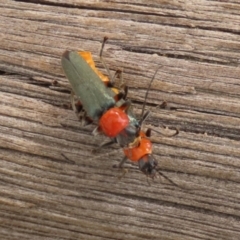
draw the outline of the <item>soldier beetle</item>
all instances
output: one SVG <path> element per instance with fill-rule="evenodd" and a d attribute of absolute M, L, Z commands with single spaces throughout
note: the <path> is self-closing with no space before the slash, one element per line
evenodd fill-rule
<path fill-rule="evenodd" d="M 75 103 L 71 97 L 72 106 L 77 112 L 83 111 L 85 120 L 87 118 L 90 122 L 94 122 L 98 124 L 98 126 L 93 132 L 94 134 L 101 133 L 111 138 L 112 140 L 99 146 L 102 147 L 107 146 L 114 143 L 118 143 L 122 148 L 125 156 L 118 166 L 120 169 L 128 158 L 129 159 L 134 162 L 138 162 L 140 170 L 149 177 L 154 178 L 158 172 L 171 183 L 176 186 L 179 186 L 171 180 L 157 168 L 157 163 L 152 154 L 152 144 L 149 139 L 152 129 L 147 129 L 146 133 L 140 129 L 143 123 L 150 113 L 148 110 L 144 115 L 144 112 L 146 101 L 151 84 L 155 77 L 157 70 L 150 82 L 148 89 L 146 93 L 141 116 L 141 120 L 137 120 L 132 111 L 131 102 L 126 99 L 128 90 L 125 86 L 123 93 L 113 86 L 114 80 L 117 73 L 112 78 L 109 70 L 102 57 L 103 49 L 107 38 L 105 37 L 103 41 L 100 53 L 100 58 L 109 75 L 110 79 L 104 75 L 96 68 L 90 52 L 85 52 L 65 51 L 62 57 L 62 65 L 64 72 L 70 83 L 74 93 L 80 101 L 81 109 L 77 110 L 75 108 Z M 178 134 L 178 129 L 174 134 L 169 136 L 173 136 Z"/>

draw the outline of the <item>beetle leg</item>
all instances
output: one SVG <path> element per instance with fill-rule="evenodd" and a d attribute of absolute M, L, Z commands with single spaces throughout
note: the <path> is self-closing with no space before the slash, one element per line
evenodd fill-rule
<path fill-rule="evenodd" d="M 146 131 L 150 130 L 158 133 L 166 137 L 171 137 L 175 136 L 179 134 L 179 130 L 176 128 L 175 127 L 175 132 L 172 134 L 165 134 L 161 132 L 151 128 L 150 128 Z"/>
<path fill-rule="evenodd" d="M 60 87 L 64 89 L 65 90 L 66 89 L 71 91 L 72 88 L 70 84 L 68 83 L 58 82 L 60 81 L 54 80 L 52 83 L 53 86 Z"/>
<path fill-rule="evenodd" d="M 114 139 L 112 140 L 111 140 L 107 142 L 103 143 L 92 151 L 95 153 L 97 153 L 100 149 L 111 145 L 116 143 L 116 140 Z"/>
<path fill-rule="evenodd" d="M 74 97 L 75 95 L 73 91 L 71 91 L 70 100 L 72 108 L 77 115 L 79 114 L 77 113 L 81 112 L 76 108 L 75 101 Z"/>
<path fill-rule="evenodd" d="M 121 171 L 122 169 L 122 174 L 118 176 L 119 181 L 120 180 L 128 173 L 128 169 L 126 168 L 122 168 Z"/>
<path fill-rule="evenodd" d="M 120 163 L 119 162 L 118 166 L 115 167 L 122 168 L 124 164 L 127 160 L 128 158 L 125 156 L 124 156 Z"/>
<path fill-rule="evenodd" d="M 101 148 L 109 146 L 116 143 L 116 142 L 115 138 L 111 140 L 100 145 L 99 148 Z"/>
<path fill-rule="evenodd" d="M 118 177 L 119 180 L 123 178 L 128 171 L 128 169 L 127 168 L 123 168 L 124 163 L 126 162 L 128 158 L 125 156 L 124 156 L 120 163 L 117 165 L 113 165 L 113 168 L 117 168 L 122 171 L 122 174 L 119 176 Z"/>
<path fill-rule="evenodd" d="M 126 100 L 128 92 L 128 86 L 124 86 L 124 94 L 122 98 L 125 100 Z"/>

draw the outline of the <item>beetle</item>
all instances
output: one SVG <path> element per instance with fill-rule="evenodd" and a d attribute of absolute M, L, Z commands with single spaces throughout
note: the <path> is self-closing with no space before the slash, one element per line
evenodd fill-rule
<path fill-rule="evenodd" d="M 149 84 L 149 87 L 146 93 L 140 122 L 136 119 L 132 111 L 131 102 L 126 99 L 127 93 L 127 89 L 126 87 L 123 93 L 113 86 L 113 79 L 110 81 L 108 77 L 104 75 L 96 68 L 90 52 L 85 52 L 65 51 L 62 57 L 62 66 L 65 73 L 77 98 L 79 99 L 81 107 L 79 111 L 84 110 L 84 116 L 91 122 L 96 122 L 99 126 L 92 132 L 95 134 L 101 132 L 112 140 L 99 146 L 103 147 L 117 142 L 122 147 L 125 156 L 117 167 L 121 168 L 126 160 L 129 159 L 134 162 L 138 162 L 139 167 L 142 172 L 149 177 L 154 178 L 158 173 L 164 177 L 175 186 L 178 186 L 175 183 L 162 173 L 161 173 L 157 167 L 157 163 L 152 154 L 152 144 L 149 138 L 151 134 L 151 128 L 144 132 L 141 130 L 141 126 L 150 113 L 149 111 L 144 114 L 145 103 L 152 82 L 158 70 L 158 68 Z M 102 58 L 102 54 L 105 42 L 108 40 L 104 37 L 100 54 L 100 58 L 111 77 L 110 72 Z M 176 132 L 172 136 L 178 134 L 178 130 Z M 74 108 L 74 104 L 72 100 L 73 109 Z"/>

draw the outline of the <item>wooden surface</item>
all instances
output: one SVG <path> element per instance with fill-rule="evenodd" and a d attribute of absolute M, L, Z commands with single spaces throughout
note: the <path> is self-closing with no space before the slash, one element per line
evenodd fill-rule
<path fill-rule="evenodd" d="M 240 136 L 240 70 L 239 66 L 240 52 L 240 5 L 238 1 L 144 1 L 113 1 L 66 1 L 57 0 L 33 1 L 20 1 L 0 0 L 0 172 L 0 239 L 85 239 L 139 239 L 182 239 L 186 240 L 201 239 L 240 239 Z M 117 145 L 103 150 L 98 154 L 93 154 L 91 150 L 107 139 L 99 136 L 94 138 L 91 133 L 95 126 L 82 127 L 72 110 L 68 108 L 70 93 L 52 85 L 53 80 L 67 84 L 60 63 L 61 54 L 67 49 L 91 51 L 99 68 L 104 72 L 98 57 L 103 36 L 110 37 L 104 52 L 105 61 L 111 70 L 124 69 L 124 79 L 129 87 L 129 97 L 134 104 L 135 112 L 139 114 L 148 84 L 158 66 L 162 66 L 155 79 L 147 100 L 148 106 L 152 113 L 145 125 L 152 125 L 159 131 L 167 132 L 161 125 L 180 128 L 179 136 L 169 138 L 153 133 L 154 154 L 163 172 L 185 190 L 175 187 L 160 177 L 149 186 L 145 177 L 135 165 L 127 164 L 130 172 L 122 179 L 118 181 L 119 172 L 112 168 L 124 155 Z M 168 103 L 166 110 L 159 107 L 164 100 Z M 62 153 L 69 159 L 63 158 Z"/>

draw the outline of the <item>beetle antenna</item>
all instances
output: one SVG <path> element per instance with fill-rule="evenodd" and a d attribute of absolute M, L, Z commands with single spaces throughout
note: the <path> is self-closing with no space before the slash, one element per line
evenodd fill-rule
<path fill-rule="evenodd" d="M 143 117 L 145 109 L 146 103 L 146 102 L 150 88 L 152 83 L 155 78 L 156 75 L 158 71 L 162 66 L 161 66 L 159 67 L 158 67 L 153 76 L 149 84 L 148 88 L 146 92 L 144 101 L 142 109 L 141 118 Z"/>
<path fill-rule="evenodd" d="M 173 181 L 170 179 L 164 174 L 159 170 L 156 169 L 159 175 L 163 177 L 169 182 L 176 187 L 183 189 L 181 188 L 183 187 L 181 187 Z"/>
<path fill-rule="evenodd" d="M 61 153 L 61 154 L 68 163 L 75 164 L 75 161 L 69 159 L 65 154 Z"/>

